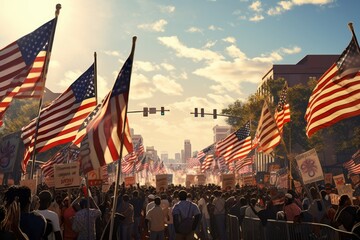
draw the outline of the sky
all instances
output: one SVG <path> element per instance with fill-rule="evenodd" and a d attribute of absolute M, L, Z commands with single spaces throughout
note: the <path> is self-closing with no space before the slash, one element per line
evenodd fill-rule
<path fill-rule="evenodd" d="M 352 21 L 356 34 L 360 35 L 360 0 L 265 0 L 261 1 L 241 0 L 92 0 L 0 0 L 0 49 L 31 32 L 54 17 L 56 3 L 60 3 L 62 8 L 58 19 L 46 83 L 46 87 L 57 93 L 61 93 L 87 69 L 94 61 L 94 52 L 97 56 L 98 98 L 100 102 L 111 89 L 118 73 L 131 50 L 132 37 L 137 35 L 129 98 L 129 111 L 139 111 L 146 107 L 155 107 L 159 110 L 162 106 L 169 111 L 163 116 L 158 113 L 143 117 L 142 113 L 128 113 L 130 127 L 143 136 L 145 146 L 154 146 L 158 154 L 167 153 L 171 159 L 184 148 L 184 139 L 190 139 L 193 151 L 199 151 L 213 143 L 213 129 L 215 125 L 226 126 L 225 117 L 214 119 L 210 116 L 194 118 L 194 108 L 204 108 L 206 113 L 211 113 L 215 108 L 219 113 L 237 100 L 245 101 L 249 95 L 255 93 L 261 79 L 274 64 L 296 64 L 305 56 L 311 54 L 341 54 L 352 38 L 347 24 Z"/>

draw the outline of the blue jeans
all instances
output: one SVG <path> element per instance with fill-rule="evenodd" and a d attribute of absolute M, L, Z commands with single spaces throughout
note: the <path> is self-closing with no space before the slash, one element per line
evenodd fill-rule
<path fill-rule="evenodd" d="M 164 240 L 164 231 L 151 231 L 150 234 L 150 239 L 153 240 Z"/>

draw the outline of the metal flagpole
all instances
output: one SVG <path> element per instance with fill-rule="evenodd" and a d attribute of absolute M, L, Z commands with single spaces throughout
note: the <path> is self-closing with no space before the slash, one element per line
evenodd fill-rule
<path fill-rule="evenodd" d="M 358 43 L 356 35 L 354 31 L 353 24 L 352 22 L 349 22 L 348 25 L 349 28 L 355 41 L 355 43 L 358 49 L 359 52 L 360 50 L 359 43 Z"/>
<path fill-rule="evenodd" d="M 41 74 L 41 78 L 43 78 L 43 91 L 42 91 L 39 103 L 38 112 L 38 116 L 36 120 L 36 124 L 34 136 L 34 143 L 33 150 L 31 154 L 31 158 L 32 162 L 29 179 L 33 179 L 34 170 L 35 166 L 36 146 L 38 132 L 39 122 L 42 104 L 43 104 L 43 99 L 45 88 L 46 77 L 48 70 L 49 63 L 51 55 L 52 48 L 57 22 L 61 7 L 61 4 L 57 4 L 56 7 L 55 15 L 55 19 L 53 28 L 52 33 L 49 40 L 49 46 L 46 54 L 45 61 L 45 65 L 42 73 Z"/>
<path fill-rule="evenodd" d="M 117 203 L 117 194 L 119 185 L 119 181 L 121 173 L 121 163 L 123 151 L 123 144 L 125 136 L 125 131 L 123 131 L 121 137 L 121 143 L 120 150 L 119 159 L 117 162 L 118 168 L 117 168 L 115 184 L 114 195 L 113 205 L 112 208 L 110 220 L 110 225 L 109 240 L 112 240 L 113 231 L 114 227 L 114 219 Z M 135 45 L 137 37 L 135 35 L 132 39 L 132 47 L 130 57 L 132 60 L 134 56 L 135 46 Z M 125 116 L 123 126 L 123 130 L 124 130 L 126 126 L 127 116 L 128 104 L 128 100 L 126 103 Z M 130 91 L 130 83 L 129 85 L 129 93 Z M 131 72 L 130 74 L 130 79 L 131 77 Z"/>

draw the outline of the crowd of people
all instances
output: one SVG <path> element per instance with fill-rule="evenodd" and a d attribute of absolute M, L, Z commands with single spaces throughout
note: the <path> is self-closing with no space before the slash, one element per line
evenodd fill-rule
<path fill-rule="evenodd" d="M 238 218 L 240 233 L 245 230 L 240 228 L 245 218 L 258 218 L 264 226 L 269 219 L 282 221 L 323 223 L 342 230 L 356 234 L 360 234 L 360 212 L 358 202 L 347 195 L 341 195 L 337 206 L 330 202 L 330 194 L 336 192 L 336 188 L 328 186 L 322 188 L 312 187 L 306 192 L 299 194 L 292 190 L 282 191 L 274 187 L 238 186 L 232 189 L 223 190 L 220 186 L 214 184 L 186 187 L 179 185 L 169 185 L 167 189 L 157 191 L 155 187 L 138 185 L 127 187 L 123 183 L 119 188 L 118 193 L 114 199 L 115 186 L 113 183 L 106 192 L 102 192 L 100 187 L 92 187 L 88 189 L 84 186 L 77 189 L 65 190 L 56 190 L 45 185 L 38 185 L 37 194 L 32 194 L 30 189 L 25 186 L 2 186 L 0 202 L 0 239 L 41 240 L 90 240 L 111 239 L 135 240 L 146 239 L 176 239 L 233 240 L 228 239 L 226 221 L 227 213 Z"/>

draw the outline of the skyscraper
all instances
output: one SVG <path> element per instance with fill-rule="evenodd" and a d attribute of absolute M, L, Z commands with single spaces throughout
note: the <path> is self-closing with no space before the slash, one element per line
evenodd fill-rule
<path fill-rule="evenodd" d="M 191 158 L 192 156 L 191 146 L 190 139 L 189 141 L 188 139 L 184 141 L 184 162 L 186 163 L 188 158 Z"/>

